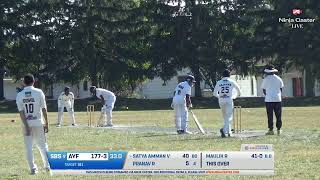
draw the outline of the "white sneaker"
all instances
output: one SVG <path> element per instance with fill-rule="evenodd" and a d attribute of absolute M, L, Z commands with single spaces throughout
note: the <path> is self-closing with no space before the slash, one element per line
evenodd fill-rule
<path fill-rule="evenodd" d="M 77 126 L 77 124 L 71 124 L 71 126 Z"/>
<path fill-rule="evenodd" d="M 277 134 L 278 136 L 282 133 L 281 130 L 277 130 Z"/>
<path fill-rule="evenodd" d="M 57 124 L 56 127 L 61 128 L 61 124 Z"/>
<path fill-rule="evenodd" d="M 266 134 L 267 135 L 274 135 L 274 131 L 273 130 L 269 130 Z"/>
<path fill-rule="evenodd" d="M 31 175 L 34 175 L 38 173 L 38 169 L 37 168 L 33 168 L 32 170 L 31 168 Z"/>

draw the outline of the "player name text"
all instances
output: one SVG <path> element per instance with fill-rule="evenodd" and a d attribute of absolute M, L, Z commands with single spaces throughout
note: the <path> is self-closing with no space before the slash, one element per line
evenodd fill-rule
<path fill-rule="evenodd" d="M 170 158 L 171 155 L 169 154 L 134 154 L 133 153 L 132 158 L 160 158 L 164 159 L 166 158 Z"/>
<path fill-rule="evenodd" d="M 133 161 L 133 166 L 154 166 L 157 164 L 155 162 L 149 161 L 143 162 L 137 161 Z"/>
<path fill-rule="evenodd" d="M 206 154 L 205 157 L 208 158 L 228 158 L 228 154 Z"/>

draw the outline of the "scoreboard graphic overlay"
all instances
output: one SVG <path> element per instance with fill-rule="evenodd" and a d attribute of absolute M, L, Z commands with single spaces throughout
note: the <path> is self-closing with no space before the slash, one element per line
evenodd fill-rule
<path fill-rule="evenodd" d="M 251 175 L 274 175 L 274 152 L 271 150 L 266 150 L 271 148 L 259 148 L 258 152 L 256 147 L 271 147 L 267 145 L 242 145 L 245 147 L 241 147 L 241 151 L 202 151 L 118 151 L 96 152 L 49 152 L 48 156 L 53 176 L 55 174 L 77 174 L 100 175 L 113 175 L 117 174 L 138 175 L 181 175 L 185 174 L 192 175 L 214 175 L 218 174 Z"/>

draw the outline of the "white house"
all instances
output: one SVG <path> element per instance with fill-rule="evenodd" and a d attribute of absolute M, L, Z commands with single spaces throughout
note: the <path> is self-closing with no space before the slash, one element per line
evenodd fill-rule
<path fill-rule="evenodd" d="M 178 75 L 172 78 L 165 83 L 161 78 L 157 77 L 144 83 L 141 87 L 136 89 L 136 94 L 138 94 L 138 98 L 155 99 L 161 99 L 170 98 L 173 96 L 173 92 L 177 84 L 182 81 L 189 72 L 188 68 L 178 72 Z M 285 86 L 283 90 L 283 95 L 289 97 L 304 96 L 306 91 L 305 83 L 308 79 L 305 79 L 305 74 L 297 69 L 291 67 L 288 72 L 281 75 Z M 44 91 L 47 97 L 51 99 L 57 99 L 59 95 L 63 90 L 66 85 L 70 86 L 72 91 L 75 95 L 76 98 L 85 98 L 90 97 L 89 89 L 90 83 L 87 81 L 82 81 L 78 84 L 73 85 L 67 84 L 57 83 L 47 87 L 43 88 Z M 262 92 L 261 88 L 262 78 L 261 76 L 248 76 L 232 75 L 231 78 L 235 80 L 239 85 L 241 89 L 242 93 L 241 97 L 256 97 L 262 96 Z M 14 100 L 16 97 L 16 88 L 22 86 L 22 83 L 7 77 L 4 81 L 4 95 L 6 99 L 10 100 Z M 203 82 L 201 82 L 202 95 L 205 97 L 212 97 L 212 92 L 210 89 L 210 87 Z M 320 97 L 320 81 L 318 80 L 315 84 L 315 95 Z M 194 96 L 194 87 L 192 92 Z"/>
<path fill-rule="evenodd" d="M 186 69 L 177 73 L 179 74 L 170 80 L 165 83 L 160 78 L 156 78 L 145 83 L 141 89 L 139 93 L 143 98 L 150 99 L 156 99 L 171 98 L 174 90 L 176 86 L 182 77 L 190 72 Z M 287 72 L 280 75 L 284 82 L 283 95 L 287 97 L 297 97 L 306 95 L 306 90 L 305 83 L 307 80 L 305 77 L 305 73 L 295 68 L 290 68 Z M 241 89 L 242 94 L 240 95 L 243 97 L 259 97 L 263 96 L 261 86 L 263 78 L 262 76 L 248 76 L 232 75 L 231 78 L 235 80 L 239 85 Z M 201 82 L 202 95 L 205 97 L 212 97 L 212 92 L 210 87 L 203 82 Z M 320 80 L 317 80 L 315 84 L 314 90 L 316 96 L 320 96 Z M 193 94 L 194 94 L 194 89 L 192 90 Z"/>
<path fill-rule="evenodd" d="M 9 100 L 13 100 L 15 99 L 17 94 L 16 89 L 17 87 L 21 87 L 22 85 L 23 84 L 19 82 L 15 82 L 13 79 L 9 78 L 5 78 L 4 81 L 4 95 L 5 99 Z"/>
<path fill-rule="evenodd" d="M 51 99 L 57 99 L 61 92 L 63 92 L 65 86 L 70 86 L 71 92 L 73 92 L 75 96 L 75 98 L 86 98 L 90 96 L 89 89 L 87 81 L 83 81 L 78 84 L 73 85 L 67 84 L 57 83 L 47 87 L 43 88 L 42 88 L 47 97 Z M 14 80 L 15 79 L 9 78 L 5 78 L 4 81 L 4 95 L 5 99 L 10 100 L 15 100 L 17 93 L 16 88 L 18 87 L 22 87 L 22 82 Z"/>
<path fill-rule="evenodd" d="M 190 71 L 188 69 L 184 69 L 181 71 L 179 71 L 177 76 L 175 76 L 165 83 L 162 79 L 158 77 L 153 79 L 154 80 L 150 80 L 144 84 L 138 93 L 139 94 L 140 94 L 142 98 L 151 99 L 157 99 L 172 98 L 174 90 L 179 82 L 181 82 Z M 237 75 L 235 75 L 231 76 L 231 78 L 237 81 L 239 85 L 242 90 L 242 96 L 245 97 L 252 97 L 257 96 L 257 82 L 255 77 L 253 76 L 249 76 L 245 77 Z M 212 97 L 212 92 L 209 86 L 210 85 L 205 84 L 205 82 L 201 82 L 202 95 L 205 97 Z M 194 94 L 194 87 L 192 90 L 193 96 Z"/>
<path fill-rule="evenodd" d="M 320 96 L 320 80 L 317 80 L 315 84 L 315 96 Z"/>

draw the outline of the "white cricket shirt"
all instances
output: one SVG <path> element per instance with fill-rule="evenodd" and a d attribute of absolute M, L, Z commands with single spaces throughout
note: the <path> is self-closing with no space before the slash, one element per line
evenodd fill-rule
<path fill-rule="evenodd" d="M 59 97 L 58 100 L 58 107 L 65 106 L 69 108 L 72 108 L 74 104 L 74 94 L 71 92 L 70 91 L 68 95 L 65 94 L 65 92 L 62 92 Z"/>
<path fill-rule="evenodd" d="M 37 126 L 43 126 L 44 122 L 42 111 L 43 108 L 46 108 L 45 96 L 42 90 L 37 88 L 35 88 L 32 86 L 26 86 L 22 91 L 17 94 L 16 101 L 17 107 L 19 111 L 24 111 L 25 115 L 27 118 L 27 122 L 30 127 Z"/>
<path fill-rule="evenodd" d="M 284 86 L 282 79 L 279 76 L 275 75 L 267 75 L 263 80 L 261 87 L 261 88 L 266 90 L 265 102 L 281 102 L 282 100 L 281 96 L 281 92 L 280 88 L 283 88 Z"/>
<path fill-rule="evenodd" d="M 111 98 L 114 98 L 115 97 L 114 93 L 108 90 L 100 88 L 96 88 L 96 96 L 100 99 L 102 98 L 99 96 L 103 95 L 101 96 L 103 97 L 105 101 L 107 101 Z"/>
<path fill-rule="evenodd" d="M 175 89 L 175 96 L 181 96 L 185 98 L 187 94 L 191 96 L 191 87 L 187 81 L 186 81 L 179 83 Z"/>
<path fill-rule="evenodd" d="M 219 98 L 219 102 L 229 102 L 231 101 L 241 94 L 240 89 L 240 88 L 236 82 L 230 78 L 229 77 L 225 77 L 216 83 L 213 94 L 215 97 Z M 236 91 L 233 90 L 235 89 Z"/>

